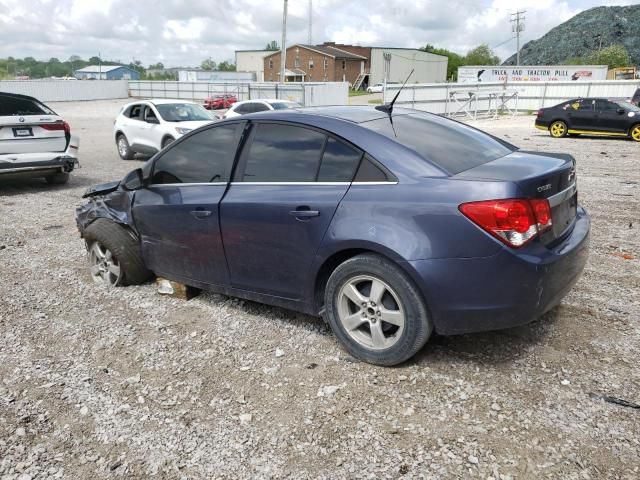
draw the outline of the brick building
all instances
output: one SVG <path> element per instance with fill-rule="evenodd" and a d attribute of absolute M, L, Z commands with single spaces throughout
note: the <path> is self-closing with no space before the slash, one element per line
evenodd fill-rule
<path fill-rule="evenodd" d="M 326 42 L 321 45 L 309 45 L 297 44 L 287 48 L 286 59 L 285 81 L 309 82 L 336 81 L 347 81 L 357 89 L 385 81 L 392 82 L 403 82 L 412 70 L 411 83 L 433 83 L 446 81 L 447 66 L 448 58 L 412 48 L 376 47 L 358 46 Z M 280 51 L 276 51 L 264 57 L 264 81 L 280 82 Z"/>
<path fill-rule="evenodd" d="M 346 81 L 353 84 L 361 73 L 367 72 L 369 59 L 366 55 L 367 47 L 353 47 L 349 49 L 363 49 L 365 54 L 358 53 L 337 47 L 328 42 L 322 45 L 310 45 L 296 44 L 286 49 L 285 74 L 285 81 L 323 82 Z M 279 50 L 264 58 L 264 81 L 280 81 L 280 62 L 281 54 Z"/>

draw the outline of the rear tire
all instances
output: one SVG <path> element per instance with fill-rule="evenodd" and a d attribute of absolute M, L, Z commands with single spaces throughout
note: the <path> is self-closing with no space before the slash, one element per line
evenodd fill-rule
<path fill-rule="evenodd" d="M 100 218 L 89 225 L 84 232 L 84 237 L 88 248 L 91 275 L 96 283 L 103 283 L 109 286 L 118 286 L 135 285 L 143 283 L 150 278 L 151 273 L 145 266 L 143 261 L 139 243 L 124 227 L 108 219 Z"/>
<path fill-rule="evenodd" d="M 640 142 L 640 124 L 637 124 L 632 126 L 629 132 L 629 135 L 631 139 L 635 141 Z"/>
<path fill-rule="evenodd" d="M 135 152 L 131 149 L 127 139 L 124 134 L 119 134 L 116 139 L 116 143 L 119 155 L 120 155 L 121 159 L 126 160 L 130 160 L 134 158 Z"/>
<path fill-rule="evenodd" d="M 341 344 L 352 356 L 369 363 L 385 366 L 393 366 L 408 360 L 422 348 L 429 338 L 433 329 L 425 303 L 420 292 L 406 273 L 390 260 L 375 254 L 362 254 L 347 260 L 337 267 L 331 275 L 327 283 L 325 294 L 326 315 L 331 328 Z"/>
<path fill-rule="evenodd" d="M 562 138 L 567 136 L 568 132 L 568 128 L 566 123 L 560 120 L 556 120 L 549 126 L 549 131 L 552 137 L 557 138 Z"/>
<path fill-rule="evenodd" d="M 51 185 L 61 185 L 65 184 L 69 181 L 70 175 L 68 172 L 59 172 L 45 177 L 46 182 Z"/>

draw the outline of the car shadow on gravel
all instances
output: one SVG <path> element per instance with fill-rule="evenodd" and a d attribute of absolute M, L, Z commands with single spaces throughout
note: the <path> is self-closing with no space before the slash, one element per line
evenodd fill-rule
<path fill-rule="evenodd" d="M 66 190 L 68 189 L 85 188 L 104 181 L 96 177 L 88 177 L 80 175 L 75 175 L 72 173 L 68 183 L 61 185 L 50 185 L 42 178 L 0 178 L 0 197 L 20 195 L 30 193 L 34 193 Z"/>
<path fill-rule="evenodd" d="M 511 362 L 519 357 L 530 347 L 544 343 L 560 316 L 558 306 L 535 321 L 525 325 L 507 329 L 471 334 L 448 336 L 434 335 L 425 346 L 409 363 L 420 364 L 441 363 L 465 361 L 487 365 L 494 365 Z"/>

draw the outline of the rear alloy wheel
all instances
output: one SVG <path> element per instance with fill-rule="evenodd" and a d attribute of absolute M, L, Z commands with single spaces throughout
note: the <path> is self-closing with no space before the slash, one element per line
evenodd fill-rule
<path fill-rule="evenodd" d="M 69 181 L 70 175 L 68 172 L 59 172 L 45 177 L 46 182 L 51 185 L 60 185 L 65 184 Z"/>
<path fill-rule="evenodd" d="M 630 133 L 630 137 L 634 140 L 640 142 L 640 124 L 639 124 L 632 126 Z"/>
<path fill-rule="evenodd" d="M 146 268 L 143 261 L 138 241 L 122 226 L 110 220 L 100 217 L 87 227 L 84 233 L 84 237 L 87 245 L 90 274 L 94 281 L 111 287 L 118 286 L 141 284 L 149 278 L 151 274 Z"/>
<path fill-rule="evenodd" d="M 124 134 L 120 134 L 117 138 L 117 146 L 118 152 L 122 160 L 130 160 L 134 158 L 134 153 L 131 149 L 129 144 Z"/>
<path fill-rule="evenodd" d="M 386 258 L 372 254 L 363 254 L 352 258 L 339 265 L 329 278 L 325 294 L 325 302 L 328 321 L 337 338 L 351 355 L 366 362 L 388 366 L 396 365 L 412 357 L 427 342 L 432 330 L 426 307 L 420 293 L 411 280 L 400 268 Z"/>
<path fill-rule="evenodd" d="M 550 125 L 549 130 L 552 137 L 557 138 L 561 138 L 567 136 L 568 130 L 566 123 L 562 121 L 555 121 Z"/>

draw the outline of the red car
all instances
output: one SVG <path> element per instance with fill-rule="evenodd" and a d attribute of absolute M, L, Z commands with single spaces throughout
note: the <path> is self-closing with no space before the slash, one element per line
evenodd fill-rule
<path fill-rule="evenodd" d="M 235 95 L 226 94 L 224 95 L 217 95 L 212 97 L 208 97 L 204 102 L 204 108 L 210 110 L 228 108 L 232 105 L 238 101 Z"/>

